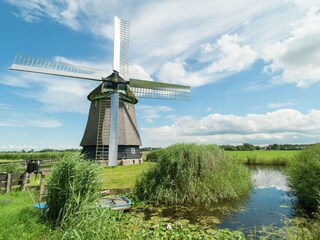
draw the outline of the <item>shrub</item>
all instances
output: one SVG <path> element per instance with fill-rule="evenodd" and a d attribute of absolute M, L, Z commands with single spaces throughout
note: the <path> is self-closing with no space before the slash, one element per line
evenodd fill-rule
<path fill-rule="evenodd" d="M 302 207 L 309 212 L 315 211 L 320 204 L 320 144 L 316 144 L 304 150 L 298 154 L 296 158 L 289 167 L 288 173 L 288 177 L 289 183 L 293 193 L 294 193 Z"/>
<path fill-rule="evenodd" d="M 94 204 L 98 197 L 101 189 L 101 181 L 98 175 L 98 166 L 88 161 L 85 161 L 81 155 L 77 154 L 67 154 L 53 168 L 51 176 L 48 181 L 46 199 L 48 207 L 46 214 L 47 219 L 58 225 L 63 222 L 66 221 L 83 206 L 87 205 Z"/>
<path fill-rule="evenodd" d="M 7 163 L 9 164 L 4 164 L 0 165 L 0 172 L 14 173 L 18 173 L 22 171 L 22 166 L 20 164 L 16 163 Z"/>
<path fill-rule="evenodd" d="M 229 159 L 222 149 L 215 145 L 179 144 L 167 148 L 155 151 L 153 161 L 158 163 L 148 171 L 141 174 L 137 181 L 133 192 L 138 200 L 145 200 L 158 203 L 173 204 L 183 203 L 196 204 L 209 204 L 218 202 L 224 200 L 234 200 L 247 193 L 251 186 L 250 174 L 241 164 L 236 161 Z"/>

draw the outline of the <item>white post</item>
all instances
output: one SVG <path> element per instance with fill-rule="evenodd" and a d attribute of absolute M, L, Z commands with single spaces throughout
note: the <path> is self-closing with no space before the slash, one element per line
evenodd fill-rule
<path fill-rule="evenodd" d="M 111 95 L 110 114 L 110 122 L 109 149 L 109 156 L 108 158 L 109 166 L 117 166 L 118 146 L 118 135 L 119 107 L 119 94 L 120 93 L 116 92 Z"/>

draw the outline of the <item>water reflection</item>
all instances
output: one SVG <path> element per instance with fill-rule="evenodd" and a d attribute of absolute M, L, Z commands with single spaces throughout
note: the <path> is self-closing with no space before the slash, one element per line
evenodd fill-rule
<path fill-rule="evenodd" d="M 278 168 L 272 167 L 274 168 L 251 167 L 250 169 L 252 172 L 252 178 L 254 182 L 254 187 L 255 189 L 274 188 L 278 190 L 287 191 L 289 190 L 288 183 L 286 178 L 284 174 L 283 175 L 282 167 Z"/>
<path fill-rule="evenodd" d="M 252 178 L 254 182 L 254 188 L 250 196 L 249 200 L 244 207 L 245 211 L 240 211 L 223 217 L 219 226 L 219 227 L 232 229 L 241 228 L 250 228 L 256 226 L 262 226 L 271 225 L 275 227 L 282 227 L 284 224 L 282 219 L 291 217 L 292 213 L 292 198 L 288 194 L 289 187 L 285 176 L 281 168 L 266 168 L 256 167 L 250 169 L 252 172 Z"/>

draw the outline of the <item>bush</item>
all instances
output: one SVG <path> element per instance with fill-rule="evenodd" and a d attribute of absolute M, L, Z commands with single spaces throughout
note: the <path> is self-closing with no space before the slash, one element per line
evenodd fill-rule
<path fill-rule="evenodd" d="M 309 212 L 315 211 L 320 204 L 320 144 L 316 144 L 304 150 L 298 154 L 296 158 L 289 167 L 288 173 L 288 177 L 289 183 L 293 193 L 297 198 L 302 207 Z"/>
<path fill-rule="evenodd" d="M 238 198 L 248 192 L 251 187 L 251 180 L 249 172 L 239 163 L 228 158 L 222 149 L 215 145 L 179 144 L 163 149 L 154 151 L 150 158 L 158 163 L 148 171 L 143 173 L 137 180 L 135 187 L 133 191 L 138 200 L 144 200 L 158 203 L 173 204 L 184 203 L 197 205 L 214 203 L 225 200 L 233 200 Z"/>
<path fill-rule="evenodd" d="M 21 165 L 17 163 L 9 163 L 7 164 L 1 164 L 0 167 L 0 172 L 14 173 L 18 173 L 23 171 Z"/>
<path fill-rule="evenodd" d="M 46 214 L 47 219 L 58 225 L 61 223 L 68 221 L 69 217 L 71 217 L 83 206 L 94 205 L 99 195 L 101 188 L 101 181 L 98 175 L 98 166 L 88 161 L 86 161 L 78 154 L 68 154 L 63 157 L 54 167 L 53 169 L 47 185 L 47 192 L 46 199 L 48 207 Z"/>

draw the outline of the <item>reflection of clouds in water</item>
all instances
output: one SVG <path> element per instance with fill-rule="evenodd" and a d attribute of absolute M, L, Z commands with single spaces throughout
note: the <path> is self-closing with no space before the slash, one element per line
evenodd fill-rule
<path fill-rule="evenodd" d="M 288 191 L 289 189 L 287 181 L 285 176 L 279 171 L 274 170 L 258 169 L 253 172 L 252 177 L 252 178 L 254 182 L 255 188 L 261 189 L 266 188 L 275 188 L 278 190 Z"/>

